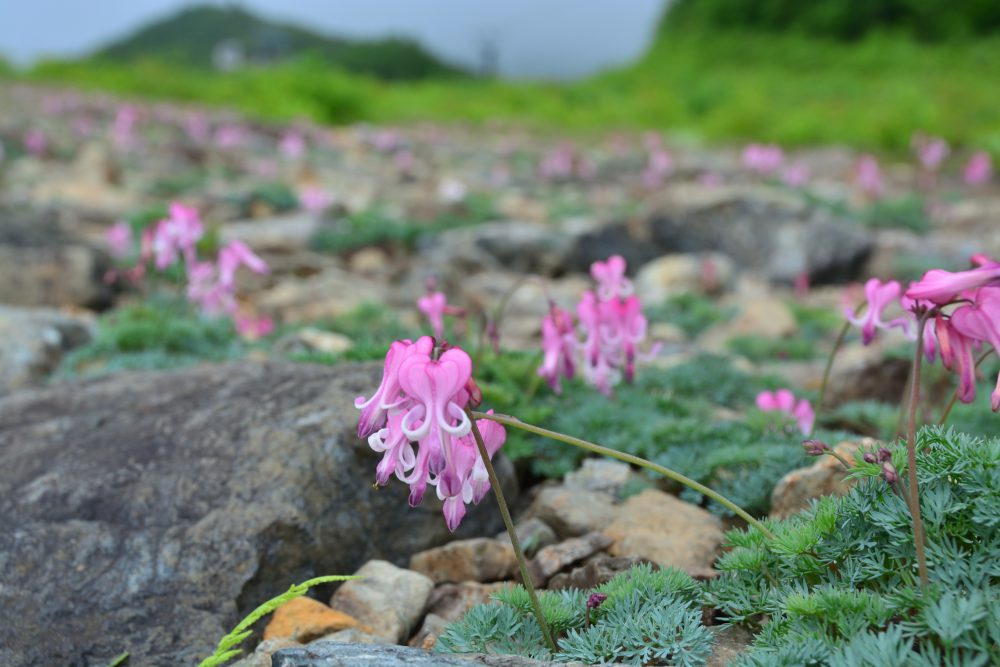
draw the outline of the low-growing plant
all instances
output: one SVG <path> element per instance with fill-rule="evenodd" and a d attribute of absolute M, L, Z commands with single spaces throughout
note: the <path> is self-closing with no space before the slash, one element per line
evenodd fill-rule
<path fill-rule="evenodd" d="M 727 535 L 728 550 L 716 563 L 723 575 L 707 584 L 705 601 L 720 622 L 746 625 L 757 632 L 750 650 L 735 663 L 740 666 L 763 665 L 988 665 L 1000 661 L 1000 573 L 993 565 L 1000 556 L 1000 475 L 1000 440 L 976 438 L 931 426 L 920 431 L 917 438 L 917 476 L 920 485 L 930 582 L 921 586 L 908 507 L 900 486 L 907 470 L 906 447 L 897 447 L 882 458 L 898 471 L 895 479 L 888 481 L 875 453 L 859 458 L 851 475 L 861 480 L 845 497 L 820 499 L 810 510 L 786 520 L 768 523 L 776 538 L 764 539 L 755 531 L 734 530 Z"/>
<path fill-rule="evenodd" d="M 715 300 L 710 297 L 693 293 L 682 293 L 669 297 L 661 306 L 650 308 L 649 315 L 651 319 L 667 322 L 682 329 L 688 338 L 694 338 L 712 326 L 729 320 L 734 314 L 734 309 L 721 307 Z"/>
<path fill-rule="evenodd" d="M 574 589 L 540 592 L 539 599 L 543 614 L 556 639 L 558 652 L 554 654 L 545 646 L 526 591 L 522 586 L 510 586 L 493 595 L 491 603 L 476 606 L 438 638 L 436 650 L 446 653 L 514 654 L 539 659 L 590 664 L 620 663 L 639 665 L 701 666 L 711 651 L 713 634 L 702 623 L 699 585 L 683 572 L 673 569 L 653 570 L 649 565 L 640 565 L 587 592 Z"/>

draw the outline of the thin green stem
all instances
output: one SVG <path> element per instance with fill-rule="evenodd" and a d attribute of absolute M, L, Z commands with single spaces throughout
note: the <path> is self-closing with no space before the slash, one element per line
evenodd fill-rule
<path fill-rule="evenodd" d="M 850 471 L 852 465 L 842 456 L 838 453 L 832 449 L 827 449 L 824 453 L 838 460 L 845 470 Z"/>
<path fill-rule="evenodd" d="M 648 469 L 684 485 L 705 495 L 731 510 L 770 539 L 775 537 L 763 524 L 733 502 L 709 488 L 673 470 L 639 457 L 577 438 L 526 423 L 512 416 L 477 412 L 473 415 L 478 419 L 486 419 L 569 444 L 595 453 L 613 458 Z"/>
<path fill-rule="evenodd" d="M 907 451 L 909 492 L 908 499 L 913 522 L 914 538 L 918 562 L 918 570 L 922 586 L 926 588 L 929 584 L 929 580 L 926 561 L 924 528 L 921 516 L 916 465 L 916 416 L 919 393 L 921 364 L 924 353 L 923 346 L 924 329 L 927 319 L 934 312 L 933 310 L 919 317 L 910 388 L 908 428 L 907 435 Z"/>
<path fill-rule="evenodd" d="M 473 413 L 467 406 L 465 410 L 471 422 L 471 430 L 480 455 L 488 473 L 489 481 L 498 505 L 517 560 L 522 580 L 529 595 L 535 616 L 547 645 L 554 656 L 558 651 L 550 630 L 542 612 L 527 564 L 526 558 L 522 549 L 502 490 L 480 432 L 475 420 L 480 417 L 479 413 Z"/>
<path fill-rule="evenodd" d="M 839 351 L 843 344 L 847 334 L 852 326 L 852 324 L 849 320 L 845 321 L 839 332 L 829 356 L 827 360 L 822 379 L 819 397 L 816 410 L 818 419 L 818 413 L 823 409 L 830 376 L 835 357 Z"/>
<path fill-rule="evenodd" d="M 944 425 L 957 401 L 959 394 L 959 389 L 957 386 L 952 395 L 950 400 L 938 421 L 938 425 Z M 992 347 L 986 351 L 976 360 L 974 368 L 978 369 L 979 366 L 995 351 Z"/>

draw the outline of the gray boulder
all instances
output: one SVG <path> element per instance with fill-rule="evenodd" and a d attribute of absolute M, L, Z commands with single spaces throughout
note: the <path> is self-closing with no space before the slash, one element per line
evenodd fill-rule
<path fill-rule="evenodd" d="M 512 655 L 450 655 L 430 652 L 422 649 L 399 646 L 349 644 L 330 641 L 318 641 L 304 647 L 284 649 L 273 654 L 271 667 L 473 667 L 477 666 L 498 667 L 541 667 L 552 664 Z M 565 663 L 578 665 L 581 663 Z"/>
<path fill-rule="evenodd" d="M 444 542 L 449 535 L 432 492 L 416 510 L 407 507 L 407 488 L 395 482 L 377 491 L 372 485 L 377 457 L 356 435 L 355 397 L 376 389 L 381 364 L 357 364 L 334 367 L 248 362 L 161 373 L 131 373 L 0 396 L 0 665 L 102 666 L 125 650 L 142 666 L 195 665 L 252 608 L 296 583 L 318 575 L 350 573 L 372 557 L 405 564 L 411 554 Z M 465 516 L 460 535 L 493 534 L 502 526 L 491 498 Z M 499 466 L 509 483 L 513 477 L 509 464 Z"/>
<path fill-rule="evenodd" d="M 65 353 L 90 341 L 93 335 L 94 325 L 92 318 L 68 315 L 57 310 L 41 308 L 22 308 L 0 305 L 0 393 L 30 385 L 42 380 L 57 367 Z"/>

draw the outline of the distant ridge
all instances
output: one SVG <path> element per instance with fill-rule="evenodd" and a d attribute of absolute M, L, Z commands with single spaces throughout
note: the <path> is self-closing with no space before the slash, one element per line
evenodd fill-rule
<path fill-rule="evenodd" d="M 147 59 L 200 68 L 231 69 L 253 64 L 267 64 L 304 56 L 318 57 L 348 71 L 394 80 L 460 75 L 462 71 L 437 59 L 413 40 L 397 38 L 367 41 L 357 41 L 327 36 L 296 25 L 264 19 L 238 6 L 223 7 L 202 5 L 188 7 L 173 15 L 149 24 L 129 35 L 103 47 L 93 54 L 94 58 L 122 62 L 131 62 Z"/>

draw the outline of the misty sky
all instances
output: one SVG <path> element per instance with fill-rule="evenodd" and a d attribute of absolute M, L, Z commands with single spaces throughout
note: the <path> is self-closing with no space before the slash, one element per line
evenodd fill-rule
<path fill-rule="evenodd" d="M 268 17 L 293 21 L 327 33 L 370 38 L 391 34 L 411 36 L 445 59 L 474 69 L 479 65 L 483 42 L 491 39 L 497 46 L 501 74 L 517 77 L 570 78 L 628 62 L 642 52 L 666 0 L 244 0 L 238 4 Z M 78 56 L 156 17 L 166 15 L 195 2 L 190 0 L 0 0 L 0 53 L 22 65 L 42 56 Z"/>

